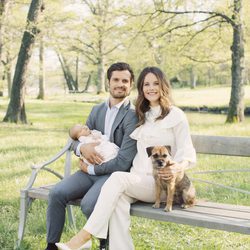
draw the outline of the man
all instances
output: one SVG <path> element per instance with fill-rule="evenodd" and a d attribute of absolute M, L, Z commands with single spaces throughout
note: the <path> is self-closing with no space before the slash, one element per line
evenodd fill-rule
<path fill-rule="evenodd" d="M 48 244 L 46 250 L 53 250 L 58 248 L 54 244 L 60 240 L 65 220 L 65 211 L 66 205 L 70 200 L 81 199 L 81 207 L 82 211 L 88 219 L 93 210 L 103 184 L 112 173 L 116 171 L 129 171 L 134 157 L 136 153 L 136 143 L 129 136 L 135 128 L 138 121 L 132 105 L 128 99 L 134 78 L 133 72 L 129 65 L 125 63 L 115 63 L 108 68 L 107 75 L 110 95 L 107 101 L 98 105 L 94 106 L 87 120 L 86 124 L 91 130 L 96 129 L 109 137 L 111 142 L 113 142 L 120 148 L 117 157 L 107 162 L 102 163 L 102 157 L 95 150 L 96 143 L 86 144 L 82 144 L 77 141 L 74 142 L 72 147 L 78 156 L 82 155 L 90 164 L 88 165 L 80 160 L 80 170 L 57 184 L 50 193 L 49 197 L 47 213 L 47 240 Z M 105 249 L 102 239 L 99 249 Z"/>

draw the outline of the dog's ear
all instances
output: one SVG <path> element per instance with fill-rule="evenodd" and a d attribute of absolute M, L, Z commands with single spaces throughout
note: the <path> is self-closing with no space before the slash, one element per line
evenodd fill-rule
<path fill-rule="evenodd" d="M 165 147 L 168 151 L 171 156 L 171 146 L 167 145 Z"/>
<path fill-rule="evenodd" d="M 152 151 L 154 147 L 147 147 L 146 150 L 149 158 L 152 154 Z"/>

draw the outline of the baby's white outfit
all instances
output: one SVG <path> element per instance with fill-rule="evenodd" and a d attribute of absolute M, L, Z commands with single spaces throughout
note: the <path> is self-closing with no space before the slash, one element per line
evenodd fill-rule
<path fill-rule="evenodd" d="M 85 143 L 89 143 L 100 142 L 100 144 L 95 147 L 95 149 L 103 158 L 104 159 L 103 162 L 106 162 L 116 157 L 118 153 L 119 149 L 119 148 L 115 143 L 111 143 L 106 135 L 104 135 L 99 131 L 95 130 L 91 130 L 91 134 L 87 136 L 81 136 L 77 139 L 81 142 Z M 83 156 L 83 160 L 88 164 L 91 164 L 86 160 Z"/>

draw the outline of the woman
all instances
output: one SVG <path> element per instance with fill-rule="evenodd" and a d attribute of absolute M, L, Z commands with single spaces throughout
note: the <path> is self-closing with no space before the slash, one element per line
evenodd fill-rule
<path fill-rule="evenodd" d="M 56 245 L 61 249 L 83 249 L 86 242 L 91 239 L 92 235 L 99 238 L 106 238 L 108 230 L 110 239 L 109 246 L 110 250 L 127 250 L 134 249 L 133 242 L 129 231 L 130 221 L 130 204 L 138 200 L 146 202 L 155 202 L 155 188 L 154 179 L 152 175 L 152 163 L 146 152 L 146 148 L 150 146 L 163 145 L 169 145 L 171 148 L 171 154 L 175 163 L 169 171 L 163 170 L 158 172 L 159 176 L 164 179 L 170 179 L 176 172 L 184 170 L 192 166 L 196 160 L 196 156 L 191 139 L 188 122 L 184 113 L 178 108 L 172 105 L 170 89 L 170 85 L 162 71 L 156 67 L 146 67 L 141 73 L 137 81 L 138 97 L 136 103 L 136 111 L 139 118 L 139 122 L 138 126 L 130 136 L 137 141 L 137 154 L 134 159 L 130 173 L 124 172 L 117 172 L 113 173 L 103 186 L 94 210 L 83 229 L 68 242 L 65 244 L 60 243 Z"/>

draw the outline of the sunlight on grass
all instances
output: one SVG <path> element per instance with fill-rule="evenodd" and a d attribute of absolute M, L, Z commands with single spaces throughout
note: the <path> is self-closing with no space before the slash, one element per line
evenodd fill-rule
<path fill-rule="evenodd" d="M 206 106 L 210 107 L 221 106 L 228 106 L 230 98 L 231 87 L 230 86 L 226 87 L 216 87 L 214 86 L 210 88 L 197 88 L 193 90 L 188 89 L 174 89 L 173 92 L 173 99 L 174 99 L 177 106 Z M 244 99 L 246 104 L 250 104 L 250 86 L 246 85 L 248 86 L 245 86 L 245 95 Z"/>

